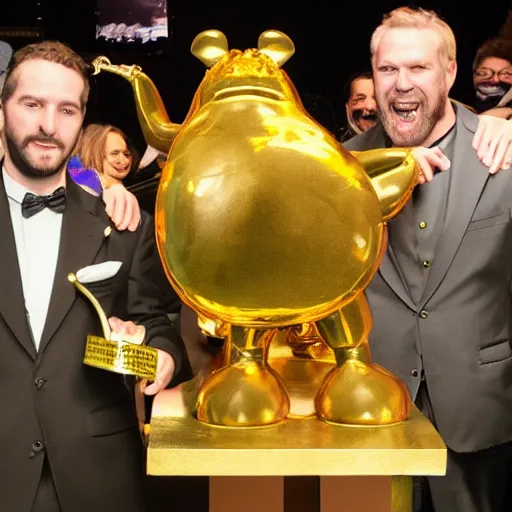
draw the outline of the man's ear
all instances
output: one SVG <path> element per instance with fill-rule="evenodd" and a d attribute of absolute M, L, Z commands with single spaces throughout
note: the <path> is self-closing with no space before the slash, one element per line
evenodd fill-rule
<path fill-rule="evenodd" d="M 448 77 L 448 90 L 450 90 L 454 84 L 456 78 L 457 72 L 457 63 L 454 59 L 448 63 L 447 73 Z"/>

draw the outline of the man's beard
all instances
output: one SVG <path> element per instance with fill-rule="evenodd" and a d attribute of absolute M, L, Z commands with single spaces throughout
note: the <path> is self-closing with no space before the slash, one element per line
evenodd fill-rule
<path fill-rule="evenodd" d="M 34 142 L 39 142 L 53 145 L 62 150 L 66 148 L 63 143 L 56 139 L 43 134 L 30 136 L 27 137 L 18 143 L 8 125 L 6 123 L 4 131 L 6 145 L 6 149 L 14 165 L 21 174 L 30 179 L 40 179 L 50 177 L 60 172 L 68 159 L 75 144 L 72 145 L 70 150 L 62 155 L 62 157 L 54 164 L 50 166 L 42 164 L 38 165 L 33 163 L 27 150 L 29 143 Z"/>
<path fill-rule="evenodd" d="M 378 107 L 379 117 L 386 132 L 393 144 L 398 147 L 422 146 L 434 129 L 436 125 L 443 117 L 448 99 L 445 91 L 439 91 L 434 103 L 429 109 L 429 104 L 425 97 L 420 103 L 421 111 L 421 118 L 415 129 L 405 132 L 399 132 L 396 128 L 392 115 L 397 115 Z M 407 95 L 393 98 L 393 100 L 417 102 L 419 100 L 408 98 Z M 392 111 L 392 106 L 388 104 L 388 108 Z"/>

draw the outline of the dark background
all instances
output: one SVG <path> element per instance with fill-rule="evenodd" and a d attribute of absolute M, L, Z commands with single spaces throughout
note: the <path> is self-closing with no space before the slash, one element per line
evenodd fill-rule
<path fill-rule="evenodd" d="M 343 86 L 352 73 L 369 67 L 369 42 L 372 31 L 380 22 L 383 14 L 405 3 L 386 0 L 375 2 L 356 0 L 341 2 L 322 0 L 298 2 L 287 0 L 254 1 L 212 0 L 168 0 L 170 38 L 165 41 L 134 46 L 99 43 L 95 39 L 97 0 L 10 0 L 8 5 L 2 5 L 0 12 L 0 26 L 18 26 L 40 27 L 44 38 L 62 40 L 90 60 L 100 54 L 107 55 L 114 63 L 139 64 L 154 81 L 164 100 L 170 117 L 175 122 L 183 121 L 194 93 L 205 72 L 205 66 L 190 53 L 190 43 L 201 30 L 217 28 L 226 34 L 230 47 L 243 49 L 257 46 L 258 35 L 266 29 L 278 29 L 290 36 L 296 47 L 296 53 L 284 66 L 298 90 L 309 112 L 330 130 L 334 130 L 344 122 Z M 458 78 L 450 96 L 466 103 L 472 103 L 471 65 L 476 49 L 487 38 L 497 34 L 511 7 L 511 0 L 491 0 L 471 3 L 466 0 L 436 0 L 413 4 L 438 11 L 454 30 L 458 45 Z M 142 152 L 145 146 L 137 121 L 131 88 L 123 78 L 109 74 L 101 74 L 92 80 L 92 92 L 86 122 L 98 121 L 112 123 L 125 130 L 133 139 Z M 33 40 L 3 37 L 15 48 Z M 130 0 L 123 0 L 126 6 Z"/>

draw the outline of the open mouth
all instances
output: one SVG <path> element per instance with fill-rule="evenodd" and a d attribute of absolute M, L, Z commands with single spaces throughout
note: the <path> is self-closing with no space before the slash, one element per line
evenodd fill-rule
<path fill-rule="evenodd" d="M 392 110 L 401 120 L 408 121 L 413 121 L 417 117 L 417 113 L 419 106 L 419 102 L 396 102 L 391 105 Z"/>
<path fill-rule="evenodd" d="M 376 113 L 366 113 L 368 114 L 363 114 L 361 115 L 361 119 L 368 121 L 375 121 L 377 120 L 377 116 Z"/>

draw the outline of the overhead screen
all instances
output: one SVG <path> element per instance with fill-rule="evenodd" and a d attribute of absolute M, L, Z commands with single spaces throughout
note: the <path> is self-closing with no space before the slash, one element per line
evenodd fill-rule
<path fill-rule="evenodd" d="M 169 38 L 169 27 L 168 4 L 167 0 L 97 0 L 97 12 L 96 39 L 103 42 L 112 43 L 127 43 L 135 46 Z"/>

